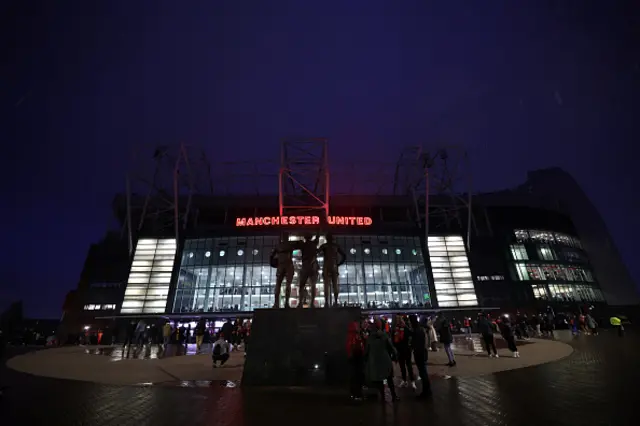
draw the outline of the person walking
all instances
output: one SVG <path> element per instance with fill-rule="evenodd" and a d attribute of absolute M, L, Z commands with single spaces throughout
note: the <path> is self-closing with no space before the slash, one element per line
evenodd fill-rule
<path fill-rule="evenodd" d="M 393 365 L 392 358 L 395 358 L 397 354 L 388 336 L 384 331 L 382 324 L 378 319 L 375 324 L 375 331 L 369 335 L 366 341 L 365 350 L 365 375 L 369 383 L 376 387 L 380 393 L 381 401 L 385 402 L 384 385 L 386 379 L 393 401 L 400 399 L 396 394 L 393 378 Z"/>
<path fill-rule="evenodd" d="M 427 337 L 425 330 L 419 323 L 416 315 L 410 315 L 409 320 L 412 331 L 412 335 L 410 345 L 413 352 L 414 360 L 422 386 L 422 391 L 418 396 L 418 398 L 426 398 L 430 397 L 432 393 L 429 379 L 427 371 L 427 362 L 428 358 Z"/>

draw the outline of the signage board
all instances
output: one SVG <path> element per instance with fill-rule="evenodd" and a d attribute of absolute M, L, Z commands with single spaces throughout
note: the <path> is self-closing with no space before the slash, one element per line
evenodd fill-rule
<path fill-rule="evenodd" d="M 262 216 L 260 217 L 240 217 L 236 218 L 236 227 L 256 227 L 299 226 L 312 226 L 320 224 L 320 216 Z M 326 221 L 329 226 L 368 226 L 372 225 L 372 218 L 364 216 L 328 216 Z"/>

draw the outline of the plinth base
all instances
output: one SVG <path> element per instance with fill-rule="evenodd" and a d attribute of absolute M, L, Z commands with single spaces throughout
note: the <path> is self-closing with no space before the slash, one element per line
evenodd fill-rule
<path fill-rule="evenodd" d="M 361 312 L 359 308 L 325 308 L 292 309 L 262 309 L 254 312 L 242 382 L 244 386 L 345 386 L 349 377 L 346 350 L 346 341 L 349 322 L 360 320 Z"/>

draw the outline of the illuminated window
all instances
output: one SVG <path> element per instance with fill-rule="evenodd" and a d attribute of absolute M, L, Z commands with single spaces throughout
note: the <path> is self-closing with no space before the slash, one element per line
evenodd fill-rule
<path fill-rule="evenodd" d="M 124 314 L 149 313 L 161 313 L 165 311 L 173 267 L 173 263 L 177 248 L 176 239 L 139 239 L 135 251 L 122 306 L 120 312 Z M 194 258 L 191 251 L 188 260 Z"/>
<path fill-rule="evenodd" d="M 580 242 L 577 238 L 564 234 L 560 233 L 555 233 L 555 238 L 558 244 L 560 244 L 581 249 L 582 247 L 581 243 Z"/>
<path fill-rule="evenodd" d="M 478 304 L 464 243 L 461 236 L 428 236 L 428 246 L 437 298 L 439 307 L 451 307 L 474 306 Z"/>
<path fill-rule="evenodd" d="M 226 253 L 225 250 L 220 250 L 219 255 L 220 257 L 224 257 Z"/>
<path fill-rule="evenodd" d="M 251 311 L 255 309 L 272 307 L 275 302 L 276 269 L 270 265 L 270 255 L 278 242 L 278 236 L 257 236 L 224 237 L 209 239 L 189 239 L 185 241 L 185 254 L 182 258 L 177 279 L 172 311 L 178 313 L 189 313 L 231 311 Z M 339 301 L 341 305 L 354 306 L 369 309 L 411 308 L 432 307 L 423 256 L 411 256 L 412 250 L 420 253 L 420 237 L 335 235 L 335 241 L 348 254 L 344 264 L 340 266 L 340 288 Z M 301 250 L 293 250 L 294 278 L 289 306 L 297 306 L 298 292 L 297 285 L 301 265 Z M 325 259 L 318 255 L 319 277 L 316 287 L 316 302 L 319 307 L 324 305 L 324 288 L 322 272 Z M 204 257 L 205 250 L 219 250 L 222 246 L 227 253 L 236 253 L 241 248 L 245 253 L 254 253 L 254 256 L 212 256 L 211 260 Z M 289 241 L 302 241 L 301 235 L 290 235 Z M 326 242 L 325 236 L 320 236 L 319 245 Z M 187 252 L 195 252 L 193 260 L 187 256 Z M 281 306 L 284 305 L 285 291 L 281 295 Z M 401 254 L 391 256 L 397 248 Z M 305 291 L 310 291 L 308 282 Z"/>
<path fill-rule="evenodd" d="M 533 241 L 543 243 L 553 243 L 582 249 L 580 241 L 575 237 L 566 234 L 542 230 L 514 230 L 514 236 L 518 242 L 522 242 Z"/>
<path fill-rule="evenodd" d="M 567 285 L 563 285 L 549 284 L 548 287 L 551 294 L 551 298 L 556 300 L 565 302 L 570 301 L 576 301 L 576 295 L 572 286 Z"/>
<path fill-rule="evenodd" d="M 591 271 L 585 268 L 577 266 L 569 266 L 554 264 L 515 263 L 515 267 L 519 280 L 523 281 L 527 280 L 542 281 L 594 282 L 594 279 Z"/>
<path fill-rule="evenodd" d="M 517 263 L 519 264 L 515 264 L 517 274 L 520 281 L 524 281 L 532 279 L 531 278 L 528 271 L 527 267 L 525 264 Z"/>
<path fill-rule="evenodd" d="M 237 252 L 238 257 L 239 256 L 242 256 L 244 253 L 245 252 L 241 249 L 240 248 Z"/>
<path fill-rule="evenodd" d="M 529 230 L 529 234 L 530 238 L 532 241 L 548 243 L 554 243 L 555 241 L 554 232 L 535 230 Z"/>
<path fill-rule="evenodd" d="M 515 260 L 528 260 L 528 256 L 525 245 L 520 244 L 516 244 L 510 246 L 512 258 Z"/>
<path fill-rule="evenodd" d="M 211 256 L 211 252 L 210 251 L 206 251 L 205 253 L 205 257 L 208 258 Z"/>
<path fill-rule="evenodd" d="M 525 242 L 529 240 L 529 236 L 528 231 L 524 230 L 515 230 L 514 233 L 515 236 L 517 241 L 520 242 Z"/>
<path fill-rule="evenodd" d="M 540 285 L 532 285 L 533 294 L 536 299 L 541 299 L 545 300 L 549 298 L 546 290 L 544 286 Z"/>
<path fill-rule="evenodd" d="M 538 246 L 538 254 L 540 259 L 543 260 L 557 260 L 555 253 L 552 248 L 548 245 L 544 244 Z"/>

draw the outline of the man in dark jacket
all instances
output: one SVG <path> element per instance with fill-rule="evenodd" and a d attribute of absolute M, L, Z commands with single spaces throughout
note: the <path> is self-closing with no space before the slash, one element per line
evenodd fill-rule
<path fill-rule="evenodd" d="M 411 362 L 411 350 L 410 346 L 411 334 L 411 329 L 407 327 L 402 317 L 398 316 L 396 319 L 393 335 L 393 343 L 396 349 L 398 356 L 397 360 L 400 367 L 402 379 L 401 387 L 405 387 L 409 385 L 415 389 L 415 380 L 412 363 Z"/>
<path fill-rule="evenodd" d="M 493 331 L 493 327 L 489 320 L 487 319 L 485 314 L 481 312 L 478 317 L 478 329 L 482 336 L 486 349 L 488 353 L 489 357 L 498 357 L 495 342 Z"/>
<path fill-rule="evenodd" d="M 455 357 L 451 346 L 453 342 L 453 337 L 451 329 L 451 323 L 443 314 L 438 322 L 439 326 L 437 331 L 440 336 L 440 341 L 443 345 L 449 361 L 447 365 L 451 367 L 456 365 Z"/>
<path fill-rule="evenodd" d="M 429 378 L 427 372 L 427 361 L 428 357 L 427 344 L 427 338 L 425 330 L 419 323 L 416 315 L 410 315 L 409 320 L 413 331 L 412 334 L 411 345 L 417 370 L 422 383 L 422 391 L 418 398 L 428 398 L 431 394 L 431 390 Z"/>

